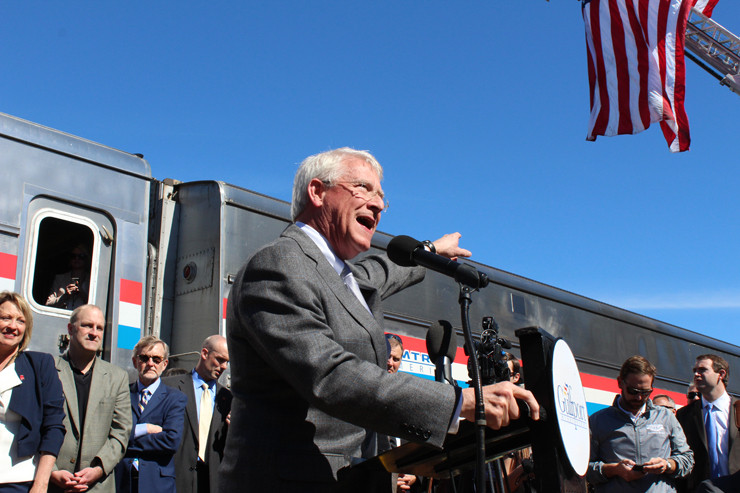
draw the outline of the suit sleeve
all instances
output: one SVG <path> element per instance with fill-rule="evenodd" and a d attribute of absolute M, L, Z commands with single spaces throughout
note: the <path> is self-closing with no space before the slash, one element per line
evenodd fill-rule
<path fill-rule="evenodd" d="M 108 438 L 103 446 L 96 455 L 106 476 L 112 472 L 116 465 L 124 456 L 132 428 L 132 416 L 130 394 L 128 383 L 128 378 L 126 372 L 115 372 L 113 376 L 119 375 L 118 382 L 111 382 L 111 384 L 117 387 L 115 406 L 109 432 Z"/>
<path fill-rule="evenodd" d="M 174 454 L 178 449 L 182 436 L 184 424 L 185 411 L 187 403 L 187 396 L 179 390 L 173 388 L 169 388 L 167 398 L 161 404 L 165 406 L 165 411 L 161 426 L 162 432 L 148 434 L 135 438 L 132 431 L 131 439 L 129 443 L 129 451 L 140 453 L 153 453 L 162 452 Z"/>
<path fill-rule="evenodd" d="M 368 255 L 353 265 L 357 271 L 356 278 L 365 280 L 370 284 L 376 287 L 381 299 L 385 299 L 394 294 L 404 289 L 420 282 L 424 279 L 426 273 L 425 269 L 420 267 L 410 268 L 400 267 L 390 261 L 386 255 Z"/>
<path fill-rule="evenodd" d="M 694 459 L 693 452 L 689 447 L 682 427 L 676 418 L 672 413 L 668 413 L 669 417 L 669 427 L 671 431 L 670 439 L 671 447 L 671 454 L 670 458 L 675 460 L 677 465 L 677 470 L 670 476 L 675 477 L 683 477 L 687 475 L 692 471 L 694 464 Z"/>
<path fill-rule="evenodd" d="M 63 443 L 66 430 L 63 423 L 65 415 L 64 410 L 64 396 L 61 382 L 52 357 L 44 353 L 40 367 L 40 374 L 35 377 L 40 380 L 41 384 L 43 400 L 43 416 L 40 431 L 41 439 L 38 450 L 40 452 L 47 452 L 57 457 Z"/>
<path fill-rule="evenodd" d="M 263 249 L 251 259 L 232 290 L 229 305 L 229 339 L 241 339 L 237 345 L 246 344 L 255 350 L 284 381 L 288 382 L 305 400 L 318 409 L 341 420 L 386 434 L 439 446 L 443 443 L 456 403 L 456 395 L 452 387 L 402 373 L 390 374 L 376 364 L 363 359 L 339 342 L 339 336 L 359 347 L 366 343 L 368 333 L 355 323 L 350 313 L 336 310 L 329 316 L 326 310 L 336 306 L 332 289 L 316 270 L 316 264 L 298 249 L 277 244 Z M 388 296 L 422 279 L 424 274 L 417 269 L 400 268 L 390 264 L 386 256 L 371 257 L 359 262 L 360 277 L 375 285 L 381 296 Z"/>

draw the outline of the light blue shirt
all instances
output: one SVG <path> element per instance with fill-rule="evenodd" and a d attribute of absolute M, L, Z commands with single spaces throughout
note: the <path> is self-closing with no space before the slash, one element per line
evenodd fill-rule
<path fill-rule="evenodd" d="M 146 388 L 141 382 L 137 380 L 137 386 L 139 394 L 140 394 L 142 390 L 147 389 L 150 393 L 150 400 L 160 385 L 161 379 L 158 378 L 156 381 Z M 135 438 L 138 438 L 147 434 L 147 423 L 140 423 L 135 426 Z"/>
<path fill-rule="evenodd" d="M 215 409 L 216 385 L 216 379 L 207 382 L 203 380 L 194 368 L 191 373 L 194 387 L 195 397 L 195 401 L 197 410 L 198 422 L 200 421 L 200 411 L 202 395 L 203 391 L 202 386 L 204 383 L 208 385 L 208 389 L 211 399 L 211 409 Z"/>

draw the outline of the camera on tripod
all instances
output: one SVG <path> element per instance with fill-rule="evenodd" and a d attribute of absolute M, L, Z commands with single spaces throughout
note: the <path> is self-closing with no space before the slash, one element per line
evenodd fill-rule
<path fill-rule="evenodd" d="M 482 322 L 482 331 L 480 337 L 480 341 L 473 341 L 475 355 L 472 358 L 465 346 L 465 354 L 469 356 L 468 363 L 468 372 L 471 379 L 472 377 L 471 365 L 477 360 L 480 370 L 481 384 L 485 386 L 503 381 L 509 381 L 511 376 L 504 349 L 511 349 L 511 344 L 508 340 L 499 337 L 499 326 L 493 317 L 483 317 Z"/>

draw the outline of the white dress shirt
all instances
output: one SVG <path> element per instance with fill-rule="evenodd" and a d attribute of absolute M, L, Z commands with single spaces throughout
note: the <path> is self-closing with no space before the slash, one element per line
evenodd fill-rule
<path fill-rule="evenodd" d="M 22 382 L 15 370 L 15 361 L 0 371 L 0 484 L 9 483 L 16 483 L 33 481 L 35 474 L 35 467 L 32 456 L 20 459 L 17 455 L 17 442 L 14 437 L 19 433 L 22 416 L 13 411 L 8 409 L 12 396 L 13 388 L 20 386 Z"/>
<path fill-rule="evenodd" d="M 731 399 L 727 392 L 711 403 L 702 396 L 702 416 L 706 416 L 707 409 L 710 405 L 714 405 L 719 410 L 709 414 L 714 417 L 718 436 L 718 441 L 720 452 L 720 470 L 722 475 L 729 475 L 729 426 Z"/>

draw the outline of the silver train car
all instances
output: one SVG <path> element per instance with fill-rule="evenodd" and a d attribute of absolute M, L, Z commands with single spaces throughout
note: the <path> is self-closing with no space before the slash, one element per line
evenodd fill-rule
<path fill-rule="evenodd" d="M 34 312 L 34 333 L 31 349 L 57 354 L 66 348 L 68 308 L 46 305 L 54 283 L 70 269 L 70 251 L 79 246 L 89 253 L 88 300 L 102 308 L 108 319 L 102 357 L 130 371 L 132 346 L 144 335 L 155 334 L 171 344 L 171 365 L 182 367 L 194 366 L 202 339 L 214 333 L 225 334 L 226 301 L 236 273 L 255 251 L 278 236 L 289 222 L 289 203 L 218 181 L 183 182 L 153 179 L 149 163 L 143 158 L 0 113 L 0 168 L 5 179 L 5 193 L 0 196 L 0 288 L 19 292 L 29 301 Z M 514 330 L 535 325 L 567 340 L 578 362 L 591 412 L 612 402 L 619 367 L 627 357 L 637 354 L 647 357 L 660 371 L 655 387 L 683 404 L 694 358 L 701 353 L 718 353 L 731 363 L 729 392 L 740 395 L 740 348 L 721 341 L 477 263 L 470 262 L 492 280 L 488 287 L 474 294 L 470 317 L 474 330 L 479 332 L 482 316 L 494 316 L 504 337 L 513 343 L 512 353 L 519 355 Z M 453 280 L 430 271 L 424 282 L 389 299 L 386 304 L 386 331 L 402 335 L 406 344 L 401 370 L 432 379 L 434 370 L 423 345 L 426 331 L 432 321 L 445 319 L 457 327 L 459 348 L 462 344 L 457 285 Z M 466 357 L 460 348 L 453 364 L 453 376 L 461 382 L 467 381 Z M 371 252 L 385 250 L 392 236 L 376 233 Z"/>

